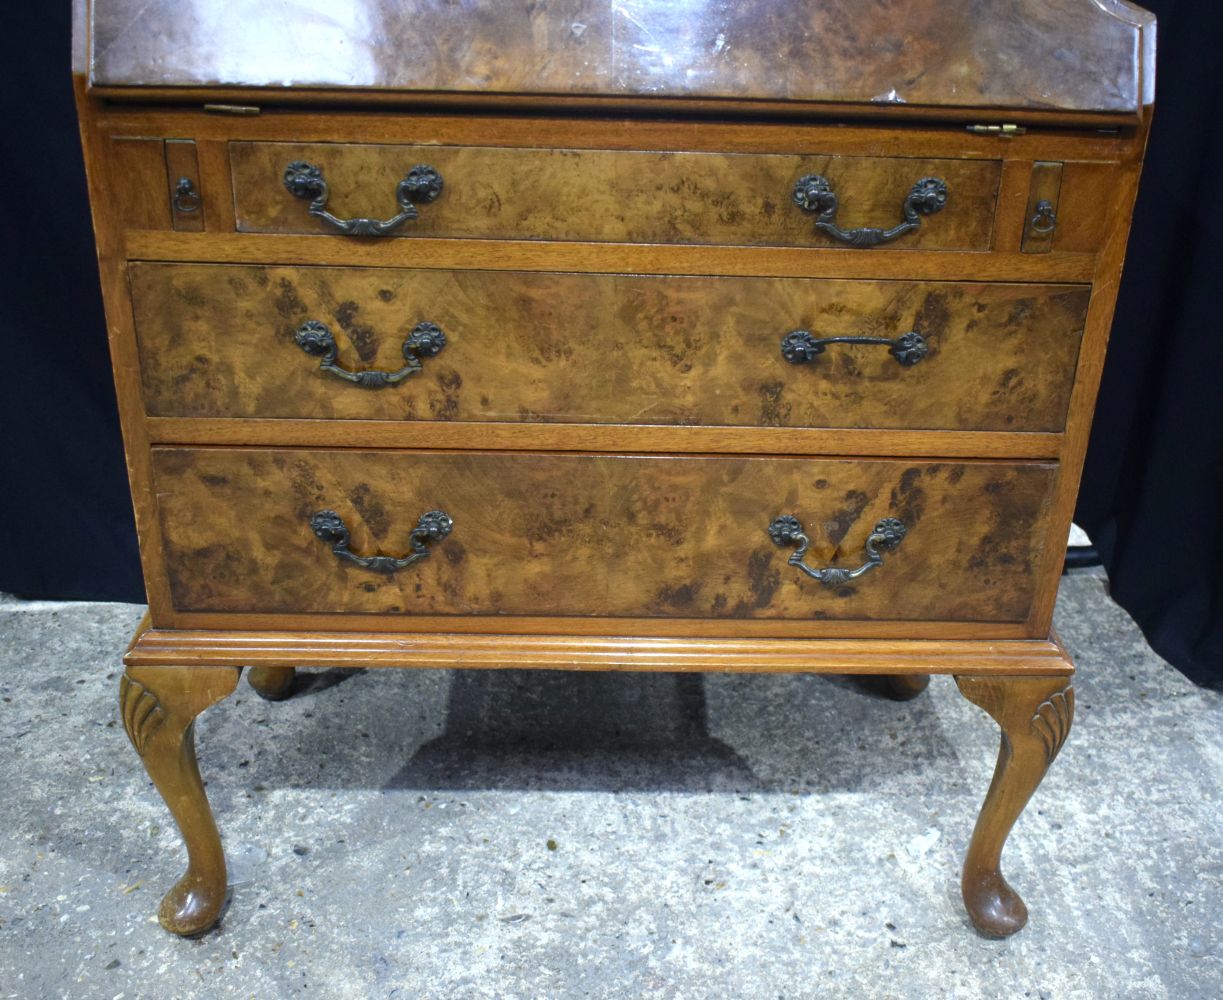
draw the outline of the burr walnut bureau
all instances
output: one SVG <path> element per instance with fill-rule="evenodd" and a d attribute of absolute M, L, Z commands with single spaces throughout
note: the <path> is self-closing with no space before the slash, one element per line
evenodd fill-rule
<path fill-rule="evenodd" d="M 981 932 L 1002 937 L 1024 925 L 1027 908 L 999 871 L 1008 832 L 1065 740 L 1073 717 L 1072 665 L 1050 622 L 1104 354 L 1153 101 L 1154 19 L 1122 0 L 767 0 L 737 4 L 358 0 L 338 5 L 96 0 L 77 9 L 76 83 L 109 331 L 150 612 L 127 653 L 119 692 L 123 725 L 187 843 L 188 869 L 160 906 L 167 930 L 194 935 L 216 923 L 226 900 L 225 857 L 195 761 L 193 718 L 234 691 L 242 667 L 265 697 L 285 696 L 298 666 L 787 671 L 884 675 L 896 697 L 919 694 L 931 673 L 945 673 L 1002 728 L 998 764 L 966 856 L 962 886 L 967 911 Z"/>

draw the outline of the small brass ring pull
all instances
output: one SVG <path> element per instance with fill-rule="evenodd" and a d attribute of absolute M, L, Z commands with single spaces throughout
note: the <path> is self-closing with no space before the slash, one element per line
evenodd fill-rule
<path fill-rule="evenodd" d="M 896 548 L 905 537 L 907 530 L 902 522 L 894 518 L 884 518 L 877 523 L 865 544 L 866 560 L 860 567 L 849 569 L 836 567 L 814 568 L 802 562 L 811 543 L 798 519 L 791 515 L 782 515 L 774 519 L 768 526 L 768 533 L 773 542 L 779 546 L 797 545 L 796 551 L 789 556 L 788 563 L 828 587 L 839 587 L 882 565 L 883 559 L 879 549 L 891 550 Z"/>
<path fill-rule="evenodd" d="M 839 343 L 850 344 L 863 344 L 887 346 L 890 354 L 901 366 L 910 367 L 917 364 L 929 355 L 929 346 L 925 338 L 915 331 L 906 332 L 894 339 L 856 336 L 817 338 L 808 330 L 794 330 L 781 339 L 781 354 L 786 361 L 794 365 L 810 363 L 826 351 L 826 345 Z"/>
<path fill-rule="evenodd" d="M 188 214 L 198 211 L 202 203 L 202 199 L 193 182 L 189 177 L 183 176 L 178 179 L 172 199 L 173 208 L 178 212 Z"/>
<path fill-rule="evenodd" d="M 1037 204 L 1029 225 L 1030 231 L 1035 234 L 1046 235 L 1053 232 L 1056 228 L 1057 218 L 1053 205 L 1049 200 L 1042 199 Z"/>
<path fill-rule="evenodd" d="M 430 322 L 419 322 L 404 341 L 402 351 L 406 364 L 396 371 L 369 370 L 351 371 L 337 364 L 338 349 L 334 336 L 325 324 L 316 320 L 308 320 L 299 327 L 294 335 L 295 342 L 307 354 L 321 357 L 319 368 L 329 374 L 365 388 L 381 388 L 394 385 L 423 370 L 420 358 L 437 356 L 447 344 L 447 338 L 440 327 Z"/>
<path fill-rule="evenodd" d="M 936 214 L 945 206 L 948 196 L 948 186 L 943 179 L 932 177 L 923 178 L 915 183 L 902 203 L 902 221 L 889 229 L 872 227 L 844 230 L 837 226 L 835 220 L 838 209 L 838 199 L 828 180 L 823 176 L 813 174 L 804 176 L 796 182 L 792 193 L 794 201 L 803 211 L 817 215 L 816 229 L 837 240 L 854 247 L 872 247 L 895 239 L 920 227 L 921 217 Z"/>
<path fill-rule="evenodd" d="M 430 552 L 425 542 L 440 542 L 449 535 L 453 527 L 453 521 L 448 514 L 439 510 L 428 511 L 420 516 L 417 527 L 413 529 L 409 537 L 411 552 L 403 557 L 377 556 L 361 556 L 349 550 L 350 534 L 342 518 L 334 510 L 321 510 L 312 515 L 309 522 L 312 531 L 319 539 L 331 545 L 331 551 L 337 558 L 353 563 L 359 567 L 374 572 L 389 574 L 408 567 L 428 557 Z"/>
<path fill-rule="evenodd" d="M 398 214 L 386 220 L 364 218 L 340 219 L 325 209 L 330 193 L 321 167 L 302 161 L 293 161 L 286 167 L 283 180 L 287 190 L 295 197 L 310 200 L 308 214 L 324 221 L 345 235 L 364 236 L 391 236 L 405 221 L 417 219 L 419 214 L 415 203 L 431 203 L 439 197 L 443 188 L 443 180 L 439 172 L 429 165 L 418 165 L 411 168 L 396 187 L 396 197 L 400 210 Z"/>

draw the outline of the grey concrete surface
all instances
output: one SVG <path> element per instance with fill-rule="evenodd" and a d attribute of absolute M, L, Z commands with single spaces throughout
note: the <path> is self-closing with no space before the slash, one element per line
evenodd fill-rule
<path fill-rule="evenodd" d="M 124 738 L 115 710 L 119 657 L 141 609 L 114 605 L 0 604 L 0 997 L 31 998 L 623 998 L 1057 998 L 1214 998 L 1223 996 L 1223 827 L 1223 696 L 1198 690 L 1151 653 L 1095 574 L 1065 581 L 1057 623 L 1080 663 L 1076 728 L 1011 840 L 1005 867 L 1033 911 L 1030 926 L 1008 942 L 985 941 L 969 928 L 957 895 L 958 864 L 994 762 L 997 730 L 942 677 L 914 703 L 891 704 L 840 678 L 407 672 L 314 672 L 291 702 L 267 705 L 245 687 L 201 719 L 198 735 L 203 766 L 232 865 L 233 901 L 219 931 L 197 942 L 172 939 L 154 921 L 156 903 L 184 863 L 175 829 Z"/>

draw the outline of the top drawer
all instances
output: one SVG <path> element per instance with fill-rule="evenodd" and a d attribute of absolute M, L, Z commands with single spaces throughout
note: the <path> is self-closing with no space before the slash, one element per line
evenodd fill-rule
<path fill-rule="evenodd" d="M 339 233 L 342 229 L 310 209 L 325 194 L 325 210 L 338 220 L 388 222 L 405 213 L 405 199 L 419 214 L 388 227 L 349 225 L 359 235 L 812 247 L 883 245 L 896 249 L 989 250 L 1000 175 L 1000 161 L 824 155 L 732 154 L 420 145 L 369 145 L 318 143 L 234 142 L 230 144 L 237 229 L 254 233 Z M 425 164 L 441 175 L 441 191 L 419 184 L 401 185 L 410 170 Z M 286 169 L 297 162 L 319 168 L 325 187 L 301 167 L 296 174 L 296 195 L 286 185 Z"/>

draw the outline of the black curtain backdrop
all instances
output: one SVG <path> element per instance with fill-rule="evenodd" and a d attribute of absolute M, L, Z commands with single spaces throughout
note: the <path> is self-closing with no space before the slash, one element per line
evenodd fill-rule
<path fill-rule="evenodd" d="M 1198 682 L 1223 686 L 1223 390 L 1223 340 L 1218 317 L 1223 281 L 1223 70 L 1223 4 L 1186 0 L 1147 0 L 1159 19 L 1158 108 L 1077 515 L 1102 552 L 1116 600 L 1136 618 L 1157 651 Z M 0 391 L 0 590 L 28 597 L 142 601 L 143 593 L 108 358 L 70 78 L 70 5 L 12 4 L 2 42 L 4 71 L 0 214 L 5 261 L 0 271 L 0 329 L 5 334 Z"/>
<path fill-rule="evenodd" d="M 115 401 L 71 79 L 71 3 L 9 4 L 0 38 L 4 84 L 0 91 L 3 113 L 0 146 L 0 242 L 5 257 L 0 272 L 0 514 L 0 591 L 31 597 L 145 601 Z"/>
<path fill-rule="evenodd" d="M 1159 17 L 1155 118 L 1076 516 L 1102 553 L 1114 599 L 1134 617 L 1157 652 L 1199 683 L 1223 686 L 1223 338 L 1219 319 L 1223 277 L 1223 133 L 1218 124 L 1223 108 L 1223 5 L 1209 0 L 1149 0 L 1145 5 Z"/>

